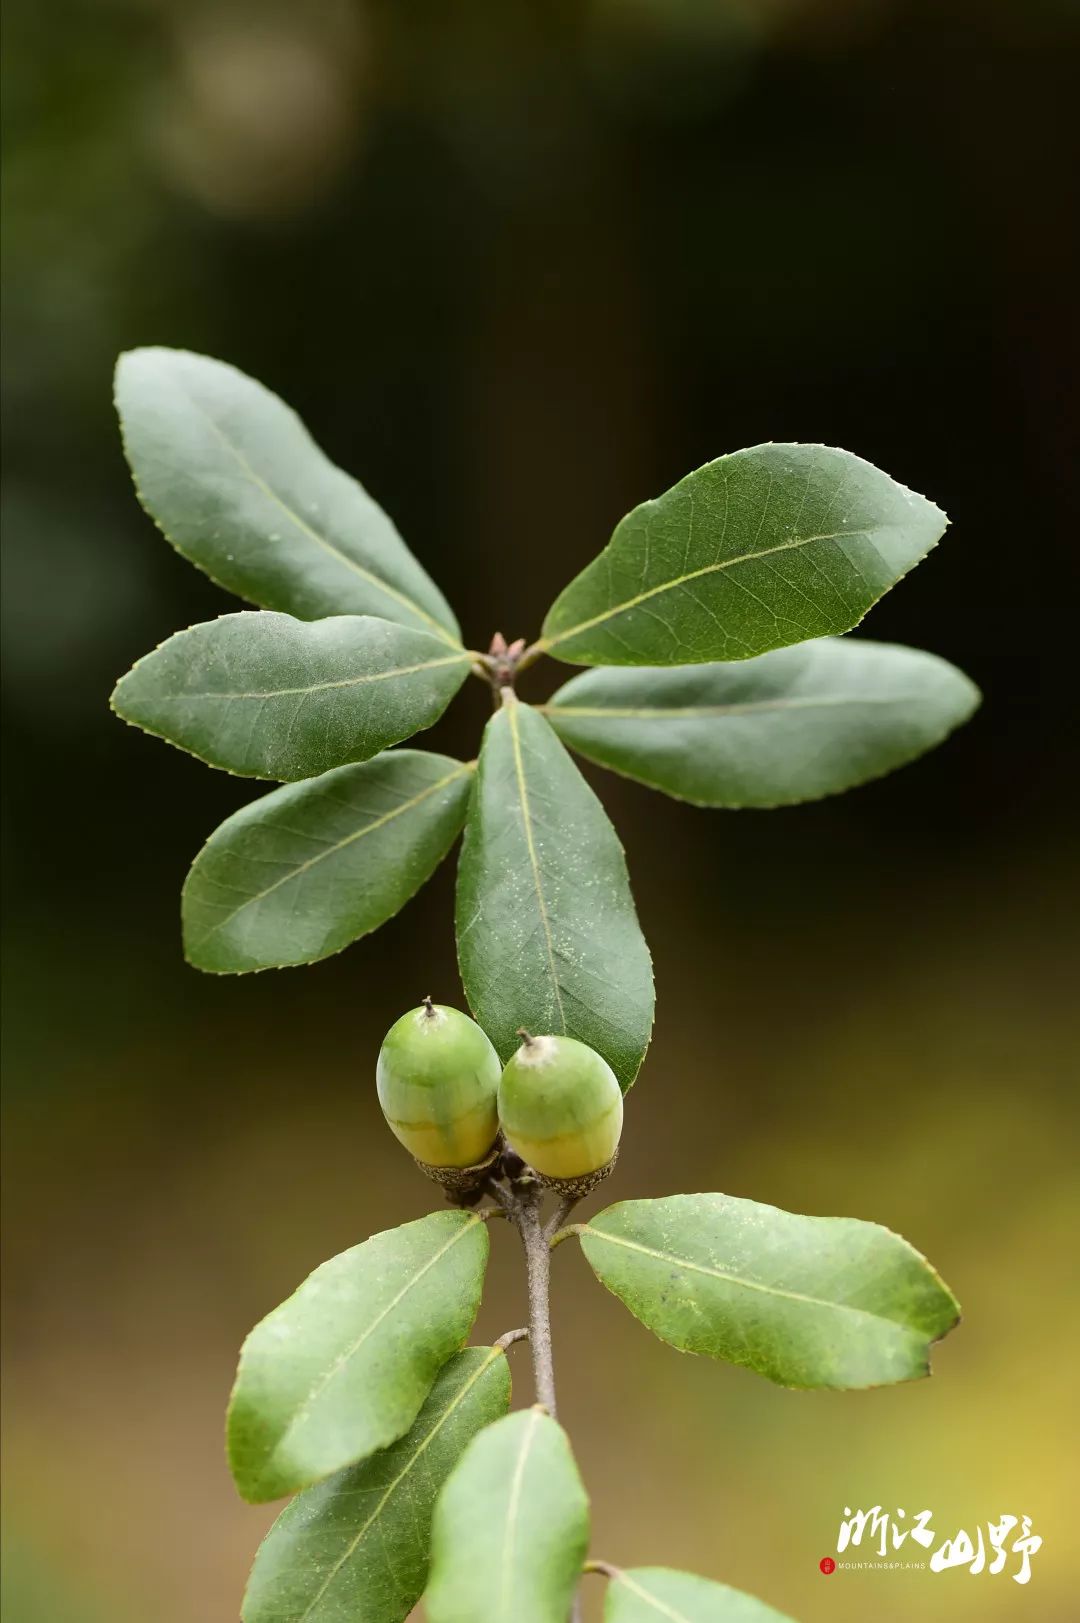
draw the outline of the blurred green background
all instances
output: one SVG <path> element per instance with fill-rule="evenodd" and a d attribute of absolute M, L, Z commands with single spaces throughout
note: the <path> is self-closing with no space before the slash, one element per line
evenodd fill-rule
<path fill-rule="evenodd" d="M 572 1246 L 555 1257 L 557 1346 L 563 1409 L 594 1501 L 596 1555 L 685 1566 L 749 1589 L 807 1623 L 1063 1622 L 1076 1614 L 1067 1446 L 1079 1324 L 1068 1293 L 1076 1233 L 1075 677 L 1067 605 L 1077 537 L 1070 186 L 1080 15 L 1066 0 L 551 0 L 551 4 L 7 0 L 5 29 L 5 580 L 7 1623 L 206 1623 L 235 1618 L 249 1559 L 272 1513 L 236 1501 L 222 1459 L 222 1413 L 241 1336 L 320 1259 L 433 1203 L 377 1117 L 372 1064 L 384 1028 L 423 993 L 459 999 L 451 932 L 452 865 L 382 934 L 316 969 L 216 981 L 184 967 L 178 941 L 178 886 L 203 837 L 253 789 L 123 727 L 105 707 L 114 677 L 173 629 L 235 606 L 169 550 L 133 501 L 109 403 L 115 352 L 146 341 L 210 351 L 257 375 L 297 406 L 324 447 L 368 485 L 457 604 L 468 641 L 536 633 L 546 603 L 604 542 L 621 513 L 711 456 L 768 438 L 825 441 L 857 451 L 949 509 L 955 523 L 942 548 L 872 614 L 870 633 L 935 649 L 970 670 L 987 694 L 977 719 L 934 757 L 847 797 L 777 813 L 699 813 L 591 771 L 624 838 L 658 972 L 659 1018 L 611 1197 L 716 1188 L 804 1211 L 872 1217 L 900 1230 L 937 1262 L 966 1309 L 930 1383 L 853 1395 L 791 1393 L 662 1348 L 595 1284 Z M 1025 1513 L 1045 1540 L 1026 1590 L 1003 1574 L 819 1573 L 845 1506 L 931 1508 L 942 1531 Z M 521 1322 L 522 1292 L 511 1234 L 500 1231 L 480 1334 Z M 470 754 L 488 702 L 473 683 L 431 741 Z"/>

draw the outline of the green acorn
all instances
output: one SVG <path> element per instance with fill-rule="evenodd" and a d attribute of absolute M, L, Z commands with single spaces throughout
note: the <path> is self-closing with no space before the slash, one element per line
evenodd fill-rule
<path fill-rule="evenodd" d="M 377 1062 L 377 1088 L 381 1107 L 391 1130 L 428 1176 L 454 1193 L 463 1193 L 478 1185 L 497 1157 L 499 1130 L 497 1107 L 500 1067 L 497 1053 L 481 1028 L 463 1012 L 425 999 L 419 1007 L 408 1012 L 391 1027 L 382 1045 Z"/>
<path fill-rule="evenodd" d="M 623 1121 L 623 1096 L 615 1075 L 603 1057 L 587 1045 L 567 1036 L 531 1036 L 522 1032 L 523 1043 L 507 1063 L 499 1086 L 498 1109 L 503 1131 L 512 1148 L 527 1162 L 543 1183 L 567 1195 L 581 1197 L 610 1172 L 616 1160 Z"/>

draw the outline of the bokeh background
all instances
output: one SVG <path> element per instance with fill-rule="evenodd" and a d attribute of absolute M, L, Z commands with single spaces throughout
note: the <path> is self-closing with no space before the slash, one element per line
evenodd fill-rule
<path fill-rule="evenodd" d="M 1074 263 L 1069 200 L 1080 30 L 1073 0 L 472 0 L 468 3 L 7 0 L 5 66 L 6 619 L 6 1623 L 208 1623 L 235 1618 L 250 1555 L 273 1514 L 236 1501 L 222 1459 L 221 1416 L 242 1335 L 324 1257 L 433 1203 L 377 1117 L 372 1064 L 383 1029 L 422 994 L 459 998 L 451 934 L 452 865 L 381 935 L 316 968 L 217 981 L 184 967 L 178 941 L 178 886 L 203 837 L 253 789 L 125 728 L 107 714 L 109 686 L 133 659 L 179 626 L 228 610 L 231 602 L 169 550 L 134 503 L 110 408 L 110 368 L 120 348 L 151 341 L 213 352 L 262 378 L 297 406 L 329 453 L 364 480 L 459 607 L 468 640 L 535 633 L 545 606 L 630 507 L 713 455 L 772 437 L 843 444 L 938 500 L 955 520 L 943 546 L 872 614 L 871 634 L 926 646 L 962 664 L 985 688 L 985 708 L 945 749 L 888 780 L 816 806 L 768 813 L 700 813 L 590 771 L 623 835 L 658 973 L 659 1019 L 611 1197 L 716 1188 L 804 1211 L 878 1218 L 929 1253 L 964 1301 L 964 1326 L 937 1351 L 932 1382 L 856 1395 L 794 1394 L 662 1348 L 595 1284 L 571 1246 L 554 1259 L 561 1401 L 594 1501 L 597 1555 L 685 1566 L 749 1589 L 806 1623 L 1062 1622 L 1076 1613 L 1068 1438 L 1075 1379 L 1076 877 Z M 1045 1540 L 1026 1590 L 1005 1574 L 818 1573 L 846 1505 L 931 1509 L 941 1531 L 1025 1513 Z M 523 1296 L 511 1234 L 500 1232 L 480 1333 L 520 1323 Z M 470 753 L 488 701 L 473 683 L 431 740 Z"/>

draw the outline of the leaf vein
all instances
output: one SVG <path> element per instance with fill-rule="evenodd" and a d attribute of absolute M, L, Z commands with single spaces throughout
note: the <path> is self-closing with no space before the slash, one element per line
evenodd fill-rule
<path fill-rule="evenodd" d="M 348 1347 L 341 1352 L 324 1373 L 319 1376 L 293 1414 L 284 1432 L 271 1454 L 271 1460 L 277 1455 L 283 1444 L 310 1410 L 312 1405 L 335 1377 L 348 1363 L 379 1326 L 410 1292 L 441 1259 L 450 1250 L 482 1220 L 474 1214 L 469 1214 L 469 1221 L 450 1236 L 440 1247 L 408 1280 Z"/>
<path fill-rule="evenodd" d="M 721 560 L 663 582 L 588 619 L 540 640 L 538 647 L 549 649 L 616 616 L 626 613 L 655 596 L 680 588 L 690 581 L 704 577 L 778 553 L 803 547 L 815 542 L 835 541 L 854 536 L 870 537 L 870 531 L 845 531 L 796 537 L 767 548 L 741 554 L 729 559 Z"/>
<path fill-rule="evenodd" d="M 301 863 L 290 868 L 280 879 L 253 895 L 212 926 L 197 944 L 201 948 L 214 935 L 246 908 L 260 901 L 284 884 L 296 878 L 328 857 L 335 854 L 357 840 L 377 830 L 405 812 L 414 808 L 427 798 L 471 770 L 467 764 L 461 767 L 384 814 Z"/>
<path fill-rule="evenodd" d="M 511 704 L 507 712 L 510 730 L 519 798 L 522 809 L 525 838 L 544 936 L 552 983 L 562 1031 L 567 1029 L 556 965 L 554 943 L 541 877 L 538 853 L 536 849 L 530 805 L 514 703 Z"/>
<path fill-rule="evenodd" d="M 457 647 L 456 641 L 439 622 L 404 593 L 393 587 L 357 562 L 309 523 L 260 475 L 246 456 L 215 419 L 189 391 L 183 390 L 192 407 L 208 424 L 221 443 L 256 487 L 277 506 L 301 532 L 389 597 L 400 603 L 431 626 L 434 634 Z"/>
<path fill-rule="evenodd" d="M 583 1226 L 584 1232 L 667 1264 L 767 1295 L 772 1295 L 833 1311 L 843 1312 L 880 1322 L 884 1319 L 893 1323 L 901 1322 L 843 1302 L 836 1302 L 749 1279 L 714 1266 L 698 1263 L 600 1230 L 587 1223 Z"/>
<path fill-rule="evenodd" d="M 500 1612 L 504 1623 L 508 1623 L 512 1616 L 509 1607 L 509 1589 L 513 1571 L 512 1558 L 518 1520 L 525 1467 L 541 1415 L 539 1408 L 530 1411 L 530 1425 L 523 1438 L 521 1449 L 512 1480 L 507 1508 L 507 1518 L 502 1551 L 500 1597 Z"/>
<path fill-rule="evenodd" d="M 497 1349 L 491 1348 L 489 1354 L 459 1391 L 394 1479 L 388 1484 L 371 1513 L 328 1573 L 322 1584 L 296 1622 L 305 1623 L 344 1565 L 352 1556 L 363 1538 L 377 1520 L 396 1489 L 414 1468 L 439 1432 L 463 1401 L 473 1386 L 501 1354 Z"/>
<path fill-rule="evenodd" d="M 365 673 L 352 677 L 273 690 L 229 691 L 204 691 L 186 690 L 180 693 L 159 696 L 157 703 L 178 703 L 193 699 L 228 700 L 264 700 L 289 696 L 308 696 L 318 692 L 352 687 L 410 675 L 423 671 L 466 662 L 466 655 L 450 655 L 438 659 L 372 673 Z"/>

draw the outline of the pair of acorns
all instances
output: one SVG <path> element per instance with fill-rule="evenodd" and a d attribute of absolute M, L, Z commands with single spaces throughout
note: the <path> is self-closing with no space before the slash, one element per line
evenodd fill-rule
<path fill-rule="evenodd" d="M 456 1194 L 478 1187 L 495 1167 L 505 1141 L 543 1183 L 567 1195 L 580 1196 L 606 1175 L 616 1160 L 623 1119 L 623 1099 L 619 1084 L 606 1060 L 588 1045 L 567 1036 L 522 1035 L 523 1041 L 504 1068 L 484 1030 L 462 1011 L 427 1000 L 394 1023 L 383 1042 L 377 1065 L 378 1098 L 390 1128 L 426 1174 Z"/>

